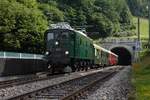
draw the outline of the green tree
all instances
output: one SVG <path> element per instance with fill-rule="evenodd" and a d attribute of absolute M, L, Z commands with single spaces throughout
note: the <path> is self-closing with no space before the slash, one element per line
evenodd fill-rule
<path fill-rule="evenodd" d="M 44 4 L 40 4 L 39 7 L 47 17 L 47 18 L 50 23 L 54 23 L 64 21 L 64 15 L 62 11 L 61 11 L 56 7 L 49 4 L 48 4 L 42 3 Z"/>
<path fill-rule="evenodd" d="M 21 3 L 14 0 L 14 1 L 5 0 L 1 0 L 0 3 L 0 32 L 1 38 L 0 49 L 9 51 L 9 50 L 13 51 L 30 52 L 38 53 L 42 51 L 42 44 L 40 48 L 39 45 L 40 44 L 45 42 L 43 42 L 44 38 L 44 34 L 43 34 L 47 27 L 47 22 L 44 16 L 40 10 L 34 7 L 29 8 Z M 36 50 L 33 48 L 37 48 Z"/>
<path fill-rule="evenodd" d="M 64 8 L 65 20 L 66 21 L 72 25 L 72 26 L 76 25 L 77 21 L 77 16 L 76 18 L 77 14 L 76 10 L 71 7 L 68 6 L 67 5 L 65 10 Z"/>
<path fill-rule="evenodd" d="M 15 0 L 18 2 L 29 8 L 37 8 L 38 6 L 38 4 L 36 0 Z M 13 3 L 13 2 L 12 1 L 12 3 Z"/>
<path fill-rule="evenodd" d="M 124 30 L 128 30 L 132 28 L 133 24 L 131 19 L 132 19 L 131 13 L 130 13 L 128 8 L 126 7 L 124 7 L 121 12 L 120 15 L 120 22 L 123 27 L 121 28 Z"/>
<path fill-rule="evenodd" d="M 144 8 L 148 0 L 144 0 L 142 3 L 141 0 L 0 0 L 0 49 L 3 50 L 10 50 L 17 51 L 32 52 L 36 53 L 41 52 L 44 50 L 44 32 L 47 28 L 48 23 L 51 24 L 51 23 L 55 23 L 63 21 L 68 22 L 73 26 L 94 26 L 92 27 L 87 27 L 88 32 L 98 32 L 100 33 L 95 35 L 95 38 L 106 37 L 112 35 L 117 32 L 121 31 L 125 31 L 131 29 L 132 27 L 132 16 L 128 7 L 129 4 L 129 6 L 132 7 L 129 2 L 132 2 L 132 4 L 135 4 L 135 11 L 137 7 L 137 6 L 146 9 Z M 142 14 L 143 12 L 145 13 L 141 16 L 145 16 L 146 10 L 142 10 Z M 128 1 L 128 6 L 127 3 L 126 1 Z"/>
<path fill-rule="evenodd" d="M 147 19 L 148 15 L 148 9 L 147 8 L 149 0 L 126 0 L 128 4 L 133 15 L 136 16 L 146 17 Z"/>
<path fill-rule="evenodd" d="M 114 33 L 120 31 L 120 29 L 119 16 L 117 12 L 118 11 L 116 11 L 114 6 L 112 6 L 112 3 L 107 1 L 108 0 L 96 0 L 95 3 L 95 11 L 100 12 L 110 20 L 113 25 L 113 29 L 112 32 Z"/>
<path fill-rule="evenodd" d="M 103 37 L 103 38 L 108 36 L 112 33 L 113 27 L 113 23 L 105 16 L 101 13 L 97 13 L 97 12 L 93 14 L 91 20 L 92 18 L 91 22 L 94 27 L 88 30 L 91 31 L 99 32 L 100 33 L 96 35 L 98 36 L 93 36 L 95 35 L 91 36 L 95 38 Z"/>

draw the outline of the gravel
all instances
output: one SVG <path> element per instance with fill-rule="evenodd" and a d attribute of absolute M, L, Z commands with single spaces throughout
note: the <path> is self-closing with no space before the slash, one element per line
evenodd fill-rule
<path fill-rule="evenodd" d="M 107 70 L 112 68 L 104 68 L 106 69 L 99 70 L 95 70 L 87 72 L 77 72 L 69 74 L 63 75 L 60 77 L 55 78 L 47 80 L 39 81 L 34 82 L 26 84 L 15 86 L 2 89 L 0 89 L 0 100 L 4 100 L 9 98 L 15 96 L 30 92 L 40 89 L 45 87 L 50 86 L 61 83 L 62 82 L 63 82 L 76 78 L 83 76 L 101 71 L 107 71 Z M 97 99 L 90 99 L 89 97 L 89 100 L 97 100 Z M 107 88 L 109 86 L 106 86 L 106 90 Z M 97 96 L 93 97 L 95 98 Z M 101 100 L 99 98 L 98 100 Z M 118 67 L 120 66 L 115 66 Z M 114 67 L 113 65 L 112 69 L 113 67 Z"/>
<path fill-rule="evenodd" d="M 66 75 L 64 76 L 52 79 L 42 81 L 32 82 L 34 83 L 25 84 L 17 86 L 15 86 L 3 89 L 0 89 L 0 100 L 6 99 L 13 96 L 19 95 L 30 92 L 35 90 L 40 89 L 44 87 L 46 87 L 52 85 L 61 83 L 61 82 L 69 80 L 78 77 L 76 76 L 77 77 L 70 75 Z"/>
<path fill-rule="evenodd" d="M 10 98 L 10 97 L 19 95 L 33 91 L 49 86 L 61 83 L 62 82 L 70 80 L 76 78 L 87 75 L 87 74 L 91 74 L 99 71 L 103 71 L 107 70 L 106 71 L 110 68 L 105 68 L 107 69 L 98 70 L 95 71 L 95 70 L 91 72 L 92 71 L 88 72 L 78 72 L 72 73 L 68 75 L 63 75 L 60 77 L 55 78 L 47 80 L 39 81 L 34 82 L 26 84 L 15 86 L 2 89 L 0 89 L 0 100 L 2 100 Z M 117 65 L 116 67 L 118 67 Z"/>
<path fill-rule="evenodd" d="M 123 70 L 116 74 L 114 77 L 107 81 L 96 90 L 90 94 L 88 95 L 87 100 L 128 100 L 128 94 L 131 89 L 131 68 L 132 70 L 131 66 L 126 66 Z"/>

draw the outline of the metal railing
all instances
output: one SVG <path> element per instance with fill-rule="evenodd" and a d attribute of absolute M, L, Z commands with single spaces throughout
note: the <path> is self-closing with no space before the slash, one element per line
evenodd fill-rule
<path fill-rule="evenodd" d="M 0 58 L 11 58 L 24 59 L 42 59 L 43 57 L 43 55 L 35 54 L 22 53 L 8 52 L 0 52 Z"/>
<path fill-rule="evenodd" d="M 108 38 L 107 39 L 101 40 L 100 43 L 117 43 L 124 42 L 122 43 L 131 42 L 136 42 L 139 41 L 135 38 L 126 38 L 122 39 L 124 38 L 118 39 L 113 39 L 109 38 L 111 39 Z"/>

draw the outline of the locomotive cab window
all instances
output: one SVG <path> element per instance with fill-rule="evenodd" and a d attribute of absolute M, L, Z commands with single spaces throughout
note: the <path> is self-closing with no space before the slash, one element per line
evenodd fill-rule
<path fill-rule="evenodd" d="M 67 33 L 69 32 L 62 32 L 61 35 L 62 40 L 63 39 L 67 39 L 69 34 Z"/>
<path fill-rule="evenodd" d="M 47 41 L 48 39 L 48 41 L 54 39 L 54 33 L 48 33 Z"/>
<path fill-rule="evenodd" d="M 75 38 L 75 33 L 71 32 L 70 31 L 70 36 L 71 38 Z"/>

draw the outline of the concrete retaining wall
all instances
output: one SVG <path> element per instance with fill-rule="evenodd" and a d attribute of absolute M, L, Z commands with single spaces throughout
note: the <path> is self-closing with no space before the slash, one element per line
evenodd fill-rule
<path fill-rule="evenodd" d="M 46 62 L 44 60 L 40 59 L 24 59 L 8 58 L 0 58 L 0 74 L 1 76 L 14 75 L 19 75 L 30 74 L 38 72 L 47 70 Z"/>

